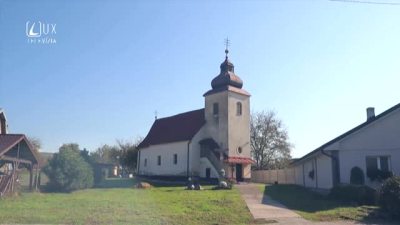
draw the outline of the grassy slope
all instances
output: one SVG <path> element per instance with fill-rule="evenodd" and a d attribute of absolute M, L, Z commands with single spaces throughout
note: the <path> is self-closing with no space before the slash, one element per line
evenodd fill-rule
<path fill-rule="evenodd" d="M 150 224 L 158 224 L 162 223 L 171 224 L 246 224 L 251 222 L 251 216 L 244 202 L 236 189 L 225 191 L 215 191 L 208 187 L 203 191 L 187 191 L 182 187 L 161 187 L 146 189 L 131 189 L 134 181 L 126 179 L 108 181 L 103 186 L 110 188 L 84 190 L 75 192 L 71 194 L 52 193 L 44 194 L 26 194 L 19 198 L 0 200 L 0 223 L 72 223 L 107 224 L 111 223 Z M 115 186 L 120 188 L 111 188 Z"/>
<path fill-rule="evenodd" d="M 372 210 L 378 207 L 364 206 L 354 206 L 344 205 L 338 202 L 330 200 L 325 197 L 298 186 L 292 185 L 268 185 L 266 186 L 258 186 L 258 188 L 273 199 L 278 201 L 299 214 L 306 219 L 316 221 L 330 221 L 334 220 L 347 219 L 359 221 L 364 220 Z"/>

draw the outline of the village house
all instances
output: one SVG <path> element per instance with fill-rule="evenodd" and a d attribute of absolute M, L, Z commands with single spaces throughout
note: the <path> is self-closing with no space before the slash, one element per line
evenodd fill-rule
<path fill-rule="evenodd" d="M 30 178 L 29 185 L 30 189 L 36 189 L 40 184 L 40 160 L 39 153 L 31 145 L 25 135 L 21 134 L 8 134 L 8 125 L 4 110 L 0 109 L 0 199 L 5 194 L 14 191 L 17 181 L 18 183 L 20 169 L 27 169 L 30 173 Z"/>
<path fill-rule="evenodd" d="M 213 79 L 211 83 L 212 88 L 203 95 L 205 99 L 205 107 L 197 110 L 186 112 L 166 118 L 156 119 L 146 137 L 139 145 L 138 174 L 142 176 L 173 179 L 178 178 L 186 178 L 192 176 L 209 179 L 220 178 L 221 170 L 224 169 L 226 178 L 232 178 L 238 181 L 249 181 L 251 177 L 251 166 L 252 162 L 250 152 L 250 94 L 242 88 L 244 82 L 235 74 L 234 65 L 228 60 L 228 50 L 226 50 L 226 57 L 220 68 L 220 74 Z"/>
<path fill-rule="evenodd" d="M 400 105 L 399 104 L 376 116 L 374 108 L 367 108 L 367 120 L 363 123 L 349 131 L 330 141 L 299 159 L 292 163 L 291 168 L 294 172 L 294 183 L 311 188 L 328 189 L 339 183 L 350 183 L 350 172 L 352 168 L 359 167 L 363 171 L 365 179 L 365 184 L 376 188 L 381 183 L 376 180 L 371 179 L 371 172 L 378 170 L 385 172 L 392 172 L 399 175 L 400 173 Z"/>

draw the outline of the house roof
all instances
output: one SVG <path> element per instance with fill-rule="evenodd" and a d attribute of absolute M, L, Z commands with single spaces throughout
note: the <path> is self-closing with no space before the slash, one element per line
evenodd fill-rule
<path fill-rule="evenodd" d="M 229 157 L 228 159 L 224 160 L 224 162 L 233 163 L 251 164 L 255 162 L 250 158 L 234 157 Z"/>
<path fill-rule="evenodd" d="M 138 148 L 143 148 L 152 145 L 162 144 L 183 141 L 187 141 L 192 139 L 205 123 L 205 117 L 204 108 L 202 109 L 196 110 L 183 113 L 168 117 L 155 120 L 149 132 L 143 141 L 139 144 Z"/>
<path fill-rule="evenodd" d="M 31 145 L 24 134 L 0 134 L 0 157 L 8 153 L 8 152 L 12 152 L 13 147 L 15 147 L 19 142 L 23 141 L 27 144 L 22 147 L 26 147 L 24 149 L 28 148 L 28 150 L 33 154 L 26 154 L 20 153 L 20 158 L 22 159 L 26 159 L 33 162 L 35 164 L 40 162 L 40 158 L 38 153 Z"/>
<path fill-rule="evenodd" d="M 304 156 L 291 163 L 292 164 L 294 164 L 318 152 L 319 152 L 326 147 L 354 133 L 371 124 L 379 120 L 400 108 L 400 103 L 399 103 L 380 114 L 376 116 L 369 119 L 365 122 L 350 130 L 343 134 L 324 144 L 318 148 L 310 152 Z"/>

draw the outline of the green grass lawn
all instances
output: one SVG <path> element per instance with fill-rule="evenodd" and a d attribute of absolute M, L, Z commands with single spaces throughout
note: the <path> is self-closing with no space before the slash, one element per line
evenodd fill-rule
<path fill-rule="evenodd" d="M 249 212 L 237 189 L 229 190 L 211 190 L 213 186 L 206 186 L 204 191 L 188 191 L 181 187 L 163 187 L 159 184 L 155 184 L 156 187 L 147 189 L 131 189 L 136 180 L 132 179 L 111 179 L 104 182 L 101 188 L 77 191 L 70 194 L 58 193 L 22 193 L 20 197 L 0 200 L 0 223 L 23 223 L 72 224 L 184 224 L 248 224 L 253 222 Z"/>
<path fill-rule="evenodd" d="M 378 208 L 374 206 L 353 206 L 347 205 L 331 200 L 326 197 L 313 192 L 304 188 L 294 185 L 261 185 L 257 187 L 273 199 L 283 204 L 293 210 L 306 219 L 316 221 L 348 220 L 354 220 L 358 221 L 367 220 L 371 211 Z"/>

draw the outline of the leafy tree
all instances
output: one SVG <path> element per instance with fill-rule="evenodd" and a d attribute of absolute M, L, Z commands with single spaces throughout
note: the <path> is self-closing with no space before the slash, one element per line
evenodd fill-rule
<path fill-rule="evenodd" d="M 400 218 L 400 177 L 394 175 L 385 180 L 381 187 L 379 191 L 379 198 L 378 202 L 382 209 L 383 209 L 389 212 L 389 215 L 395 218 Z"/>
<path fill-rule="evenodd" d="M 91 159 L 89 151 L 84 148 L 84 149 L 80 151 L 80 156 L 88 163 L 92 165 L 93 163 L 92 159 Z"/>
<path fill-rule="evenodd" d="M 61 150 L 65 150 L 68 149 L 79 153 L 80 151 L 79 144 L 75 143 L 65 143 L 59 148 L 60 152 Z"/>
<path fill-rule="evenodd" d="M 28 140 L 33 148 L 39 152 L 41 150 L 42 144 L 41 140 L 39 138 L 35 137 L 27 137 Z"/>
<path fill-rule="evenodd" d="M 121 150 L 116 146 L 102 145 L 94 152 L 90 154 L 91 157 L 93 161 L 99 163 L 103 163 L 118 164 L 118 159 L 122 154 Z"/>
<path fill-rule="evenodd" d="M 269 169 L 279 169 L 287 167 L 292 156 L 290 156 L 292 145 L 289 140 L 288 132 L 287 131 L 282 120 L 277 117 L 274 111 L 263 111 L 259 112 L 253 112 L 251 115 L 251 126 L 250 130 L 251 148 L 252 156 L 256 163 L 256 170 Z"/>
<path fill-rule="evenodd" d="M 91 166 L 80 156 L 79 146 L 77 144 L 71 145 L 66 144 L 59 148 L 59 153 L 54 154 L 47 164 L 43 169 L 44 173 L 48 176 L 49 180 L 48 186 L 52 189 L 58 191 L 67 192 L 71 192 L 75 190 L 91 188 L 93 185 L 93 170 Z"/>

